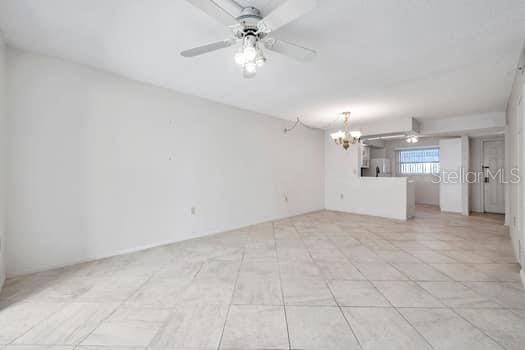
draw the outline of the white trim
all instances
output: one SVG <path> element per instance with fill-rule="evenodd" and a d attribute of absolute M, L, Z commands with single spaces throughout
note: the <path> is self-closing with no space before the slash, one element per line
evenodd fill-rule
<path fill-rule="evenodd" d="M 394 151 L 412 150 L 435 149 L 440 149 L 440 146 L 438 145 L 431 145 L 427 146 L 415 146 L 399 147 L 394 149 Z"/>
<path fill-rule="evenodd" d="M 485 158 L 484 160 L 485 154 L 485 140 L 481 140 L 481 150 L 480 154 L 481 166 L 481 170 L 483 174 L 483 179 L 480 184 L 480 191 L 481 211 L 482 213 L 486 213 L 485 206 L 485 171 L 486 169 L 484 168 L 485 164 Z"/>
<path fill-rule="evenodd" d="M 92 255 L 84 259 L 80 259 L 75 262 L 66 264 L 51 264 L 40 267 L 36 269 L 28 269 L 17 271 L 17 274 L 7 274 L 7 278 L 18 277 L 41 272 L 52 270 L 94 261 L 142 251 L 154 248 L 178 243 L 208 236 L 211 236 L 230 231 L 237 230 L 261 224 L 268 223 L 280 220 L 292 218 L 297 216 L 316 213 L 327 209 L 318 209 L 299 213 L 295 213 L 291 215 L 278 216 L 272 219 L 254 223 L 243 226 L 237 226 L 217 231 L 212 231 L 204 233 L 194 233 L 190 236 L 184 239 L 168 240 L 146 245 L 139 246 L 128 249 L 118 250 L 109 254 Z"/>
<path fill-rule="evenodd" d="M 84 259 L 79 259 L 74 262 L 66 264 L 51 264 L 45 265 L 35 269 L 24 269 L 19 271 L 15 274 L 8 274 L 7 277 L 8 278 L 18 277 L 51 270 L 72 266 L 85 263 L 92 262 L 97 260 L 109 258 L 141 251 L 153 248 L 172 244 L 205 236 L 208 235 L 197 235 L 181 240 L 172 240 L 160 242 L 155 243 L 136 247 L 128 249 L 120 250 L 108 254 L 92 255 Z M 213 235 L 214 233 L 208 234 Z"/>

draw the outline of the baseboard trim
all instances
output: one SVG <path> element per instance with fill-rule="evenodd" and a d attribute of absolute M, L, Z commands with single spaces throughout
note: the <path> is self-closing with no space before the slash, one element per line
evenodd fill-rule
<path fill-rule="evenodd" d="M 204 235 L 190 236 L 184 239 L 164 241 L 146 245 L 139 246 L 128 249 L 118 250 L 108 254 L 103 254 L 90 256 L 64 264 L 50 264 L 34 269 L 26 269 L 7 274 L 7 279 L 21 277 L 58 269 L 65 268 L 71 266 L 92 262 L 98 260 L 129 254 L 176 243 L 206 236 L 207 234 Z"/>
<path fill-rule="evenodd" d="M 7 270 L 6 279 L 20 277 L 48 271 L 67 267 L 113 257 L 129 254 L 163 246 L 169 245 L 203 237 L 216 235 L 225 232 L 241 229 L 252 226 L 280 220 L 293 218 L 298 216 L 316 213 L 325 210 L 323 207 L 319 209 L 316 209 L 293 213 L 268 219 L 264 219 L 250 224 L 235 225 L 235 226 L 222 229 L 198 233 L 193 233 L 182 239 L 177 239 L 162 241 L 150 244 L 132 247 L 127 249 L 117 250 L 108 254 L 102 254 L 89 256 L 85 258 L 63 264 L 51 264 L 40 267 L 36 269 L 29 269 L 19 270 L 14 273 L 10 273 Z"/>

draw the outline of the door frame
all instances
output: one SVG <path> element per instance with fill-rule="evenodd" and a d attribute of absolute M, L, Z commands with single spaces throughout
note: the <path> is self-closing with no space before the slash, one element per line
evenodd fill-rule
<path fill-rule="evenodd" d="M 503 142 L 504 162 L 503 170 L 505 170 L 505 162 L 507 155 L 505 151 L 505 135 L 502 135 L 502 137 L 496 137 L 496 136 L 489 138 L 481 140 L 481 149 L 480 156 L 483 175 L 485 176 L 483 165 L 484 167 L 485 147 L 485 143 L 498 141 Z M 480 191 L 481 205 L 482 213 L 489 213 L 485 209 L 485 187 L 484 176 L 480 184 Z M 504 195 L 505 193 L 507 185 L 504 182 L 503 187 Z M 503 200 L 506 201 L 505 195 Z"/>

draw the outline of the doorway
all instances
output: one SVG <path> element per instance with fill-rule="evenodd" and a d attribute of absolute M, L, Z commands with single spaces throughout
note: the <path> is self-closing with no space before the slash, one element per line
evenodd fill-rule
<path fill-rule="evenodd" d="M 483 142 L 483 177 L 483 211 L 489 213 L 505 214 L 505 211 L 504 164 L 505 160 L 504 148 L 505 150 L 504 140 L 487 140 Z"/>

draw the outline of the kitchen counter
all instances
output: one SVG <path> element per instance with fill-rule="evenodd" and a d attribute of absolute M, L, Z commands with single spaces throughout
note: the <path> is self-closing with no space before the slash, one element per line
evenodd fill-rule
<path fill-rule="evenodd" d="M 325 204 L 327 209 L 346 212 L 390 218 L 402 220 L 407 220 L 415 215 L 415 185 L 413 181 L 405 177 L 345 177 L 347 178 L 327 179 L 326 186 L 326 191 Z"/>

